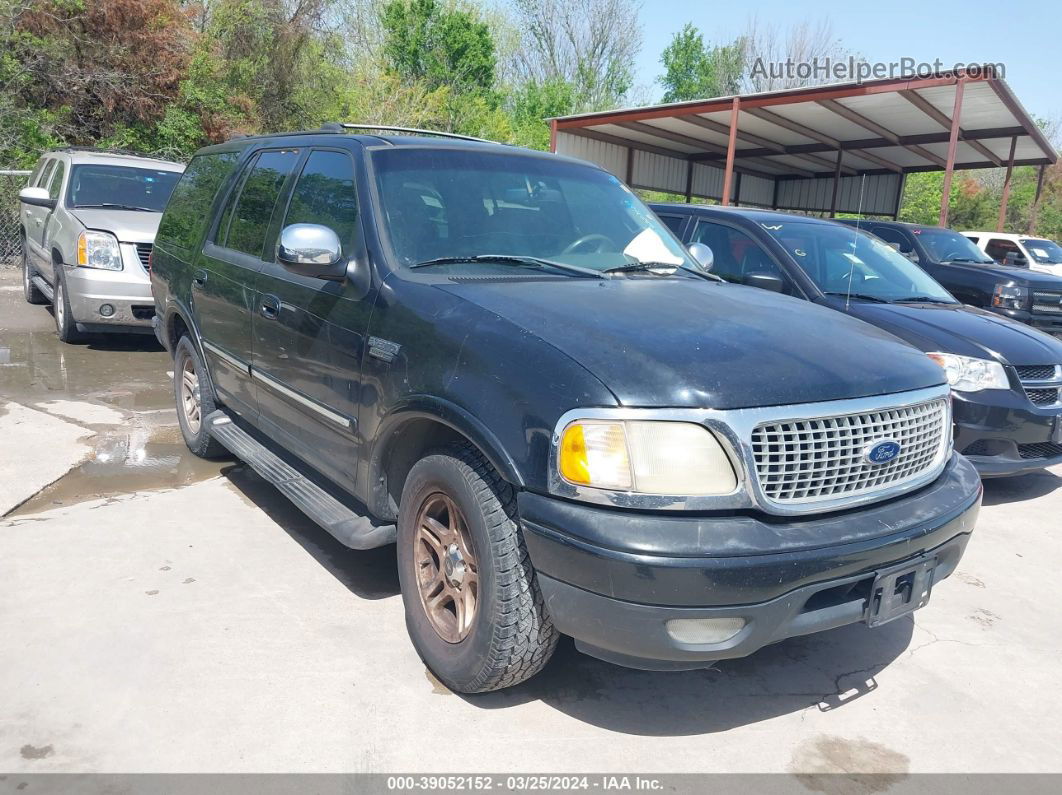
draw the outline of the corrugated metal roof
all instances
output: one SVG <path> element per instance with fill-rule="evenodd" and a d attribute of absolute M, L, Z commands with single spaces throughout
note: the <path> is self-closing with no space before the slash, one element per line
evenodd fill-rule
<path fill-rule="evenodd" d="M 868 197 L 866 177 L 884 177 L 870 186 L 876 213 L 895 213 L 896 197 L 881 192 L 901 190 L 903 173 L 945 169 L 957 92 L 963 86 L 953 168 L 964 169 L 1006 166 L 1013 145 L 1015 165 L 1041 165 L 1055 162 L 1058 156 L 1003 80 L 989 70 L 979 75 L 945 73 L 912 80 L 884 80 L 810 87 L 553 118 L 554 151 L 591 160 L 639 187 L 720 199 L 733 109 L 737 103 L 734 172 L 750 183 L 733 185 L 734 196 L 752 203 L 801 209 L 830 209 L 834 173 L 840 157 L 837 211 L 853 211 L 855 177 L 862 178 L 862 200 Z M 788 180 L 804 180 L 807 186 L 779 187 Z M 783 204 L 781 197 L 799 197 L 804 204 Z M 828 182 L 826 206 L 822 208 L 822 181 Z"/>

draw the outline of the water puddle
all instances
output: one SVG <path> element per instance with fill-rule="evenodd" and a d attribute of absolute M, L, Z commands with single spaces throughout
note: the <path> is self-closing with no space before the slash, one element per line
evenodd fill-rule
<path fill-rule="evenodd" d="M 86 460 L 16 509 L 11 516 L 24 515 L 89 500 L 116 496 L 138 491 L 180 487 L 216 476 L 232 462 L 203 461 L 189 453 L 179 432 L 173 398 L 171 358 L 150 335 L 95 335 L 82 344 L 64 344 L 56 337 L 49 307 L 25 304 L 20 292 L 0 292 L 0 405 L 8 399 L 92 430 L 96 434 L 85 441 L 93 448 Z M 17 283 L 18 271 L 0 270 L 0 286 Z"/>
<path fill-rule="evenodd" d="M 144 428 L 122 429 L 116 432 L 102 431 L 89 441 L 95 448 L 88 459 L 17 508 L 10 516 L 14 517 L 37 513 L 90 500 L 112 497 L 139 491 L 182 487 L 217 476 L 224 468 L 232 465 L 231 461 L 207 461 L 194 456 L 188 451 L 176 425 L 152 429 Z"/>

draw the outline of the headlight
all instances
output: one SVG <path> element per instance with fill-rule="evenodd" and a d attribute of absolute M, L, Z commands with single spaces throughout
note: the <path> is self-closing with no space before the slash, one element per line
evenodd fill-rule
<path fill-rule="evenodd" d="M 669 421 L 622 421 L 580 420 L 570 424 L 562 431 L 558 463 L 561 476 L 571 484 L 604 489 L 630 491 L 646 494 L 695 496 L 730 494 L 737 488 L 737 479 L 728 457 L 714 435 L 698 424 Z"/>
<path fill-rule="evenodd" d="M 948 382 L 954 391 L 971 392 L 989 389 L 1010 389 L 1010 384 L 1003 366 L 999 362 L 937 352 L 926 354 L 945 370 Z"/>
<path fill-rule="evenodd" d="M 96 231 L 84 231 L 79 235 L 77 247 L 77 266 L 117 271 L 123 268 L 120 249 L 117 239 L 109 233 Z"/>
<path fill-rule="evenodd" d="M 1028 299 L 1028 289 L 1019 286 L 1000 283 L 995 286 L 991 302 L 992 306 L 1013 309 L 1021 309 L 1026 306 Z"/>

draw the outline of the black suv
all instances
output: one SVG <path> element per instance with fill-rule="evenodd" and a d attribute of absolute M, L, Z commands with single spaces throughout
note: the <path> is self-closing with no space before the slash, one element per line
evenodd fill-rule
<path fill-rule="evenodd" d="M 712 273 L 732 281 L 779 291 L 845 312 L 891 333 L 923 351 L 944 367 L 954 392 L 955 448 L 969 458 L 983 476 L 1016 475 L 1062 463 L 1062 342 L 1019 323 L 959 302 L 922 270 L 873 235 L 824 220 L 769 211 L 680 204 L 651 205 L 666 224 L 685 242 L 706 246 L 714 252 Z"/>
<path fill-rule="evenodd" d="M 932 586 L 954 571 L 972 530 L 982 491 L 974 467 L 951 451 L 949 391 L 941 369 L 919 352 L 866 324 L 805 302 L 723 282 L 700 270 L 669 231 L 619 180 L 595 166 L 545 153 L 449 137 L 353 134 L 336 125 L 328 130 L 233 140 L 198 152 L 174 192 L 155 240 L 152 281 L 159 308 L 158 337 L 174 355 L 174 387 L 182 433 L 199 455 L 234 452 L 348 547 L 362 549 L 396 542 L 407 627 L 421 658 L 448 687 L 467 693 L 500 688 L 523 681 L 545 665 L 561 632 L 575 637 L 581 650 L 605 659 L 643 668 L 698 668 L 715 659 L 745 655 L 773 641 L 857 621 L 878 625 L 925 605 Z"/>
<path fill-rule="evenodd" d="M 950 229 L 897 222 L 872 220 L 837 219 L 842 223 L 858 227 L 897 247 L 900 252 L 919 265 L 963 303 L 988 310 L 1062 338 L 1062 277 L 1031 270 L 1027 267 L 1010 266 L 997 263 L 964 236 Z"/>

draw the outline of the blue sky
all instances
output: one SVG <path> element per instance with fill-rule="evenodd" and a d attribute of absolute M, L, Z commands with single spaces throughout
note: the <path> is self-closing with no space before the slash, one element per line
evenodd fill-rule
<path fill-rule="evenodd" d="M 1004 62 L 1007 82 L 1033 117 L 1062 117 L 1062 93 L 1048 51 L 1057 37 L 1058 7 L 1042 0 L 1008 0 L 1004 3 L 970 0 L 961 4 L 914 3 L 870 3 L 843 5 L 795 0 L 760 0 L 747 4 L 714 2 L 710 0 L 645 0 L 641 15 L 644 45 L 637 63 L 636 82 L 650 87 L 654 101 L 663 93 L 654 80 L 661 72 L 659 54 L 686 22 L 693 22 L 711 43 L 727 43 L 742 32 L 750 15 L 755 14 L 761 23 L 784 28 L 806 18 L 814 21 L 827 16 L 845 47 L 872 61 L 890 62 L 906 56 L 930 62 L 939 57 L 948 67 L 956 62 Z"/>

